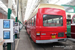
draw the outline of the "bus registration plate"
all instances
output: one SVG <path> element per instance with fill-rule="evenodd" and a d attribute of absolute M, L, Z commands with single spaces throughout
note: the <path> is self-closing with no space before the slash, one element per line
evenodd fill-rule
<path fill-rule="evenodd" d="M 53 35 L 52 38 L 55 38 L 55 35 Z"/>

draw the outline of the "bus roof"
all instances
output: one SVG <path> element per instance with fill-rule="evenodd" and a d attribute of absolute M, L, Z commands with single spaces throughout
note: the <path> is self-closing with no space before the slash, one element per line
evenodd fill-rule
<path fill-rule="evenodd" d="M 39 4 L 39 5 L 30 16 L 27 21 L 34 16 L 37 12 L 39 8 L 55 8 L 65 10 L 63 6 L 52 4 Z"/>
<path fill-rule="evenodd" d="M 41 4 L 37 7 L 40 8 L 56 8 L 64 10 L 64 7 L 59 5 L 51 4 Z"/>

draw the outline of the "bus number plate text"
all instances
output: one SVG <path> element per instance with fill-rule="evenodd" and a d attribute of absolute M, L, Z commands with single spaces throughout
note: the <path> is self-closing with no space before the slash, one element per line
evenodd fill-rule
<path fill-rule="evenodd" d="M 55 38 L 55 35 L 53 35 L 52 38 Z"/>

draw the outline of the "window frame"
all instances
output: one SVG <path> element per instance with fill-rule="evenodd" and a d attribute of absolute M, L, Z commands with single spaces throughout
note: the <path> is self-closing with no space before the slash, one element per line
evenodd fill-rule
<path fill-rule="evenodd" d="M 73 19 L 72 21 L 72 23 L 74 23 Z M 73 17 L 74 20 L 75 17 Z"/>
<path fill-rule="evenodd" d="M 64 25 L 61 26 L 44 26 L 44 24 L 43 22 L 43 26 L 46 27 L 62 27 Z M 63 16 L 61 15 L 55 15 L 58 16 L 62 16 L 62 25 L 63 23 Z M 43 14 L 42 16 L 43 18 L 43 15 L 53 15 L 51 14 Z M 44 21 L 44 17 L 43 20 Z M 47 21 L 48 23 L 48 20 Z"/>

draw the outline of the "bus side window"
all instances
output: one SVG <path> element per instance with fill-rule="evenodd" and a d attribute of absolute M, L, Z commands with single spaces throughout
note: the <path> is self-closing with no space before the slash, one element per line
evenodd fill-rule
<path fill-rule="evenodd" d="M 34 18 L 32 18 L 32 25 L 33 27 L 34 19 Z"/>
<path fill-rule="evenodd" d="M 29 25 L 31 25 L 31 18 L 29 21 Z"/>
<path fill-rule="evenodd" d="M 35 26 L 35 18 L 33 18 L 33 26 Z"/>
<path fill-rule="evenodd" d="M 36 24 L 36 16 L 35 14 L 34 21 L 34 27 Z"/>
<path fill-rule="evenodd" d="M 30 20 L 30 25 L 32 25 L 32 20 Z"/>

